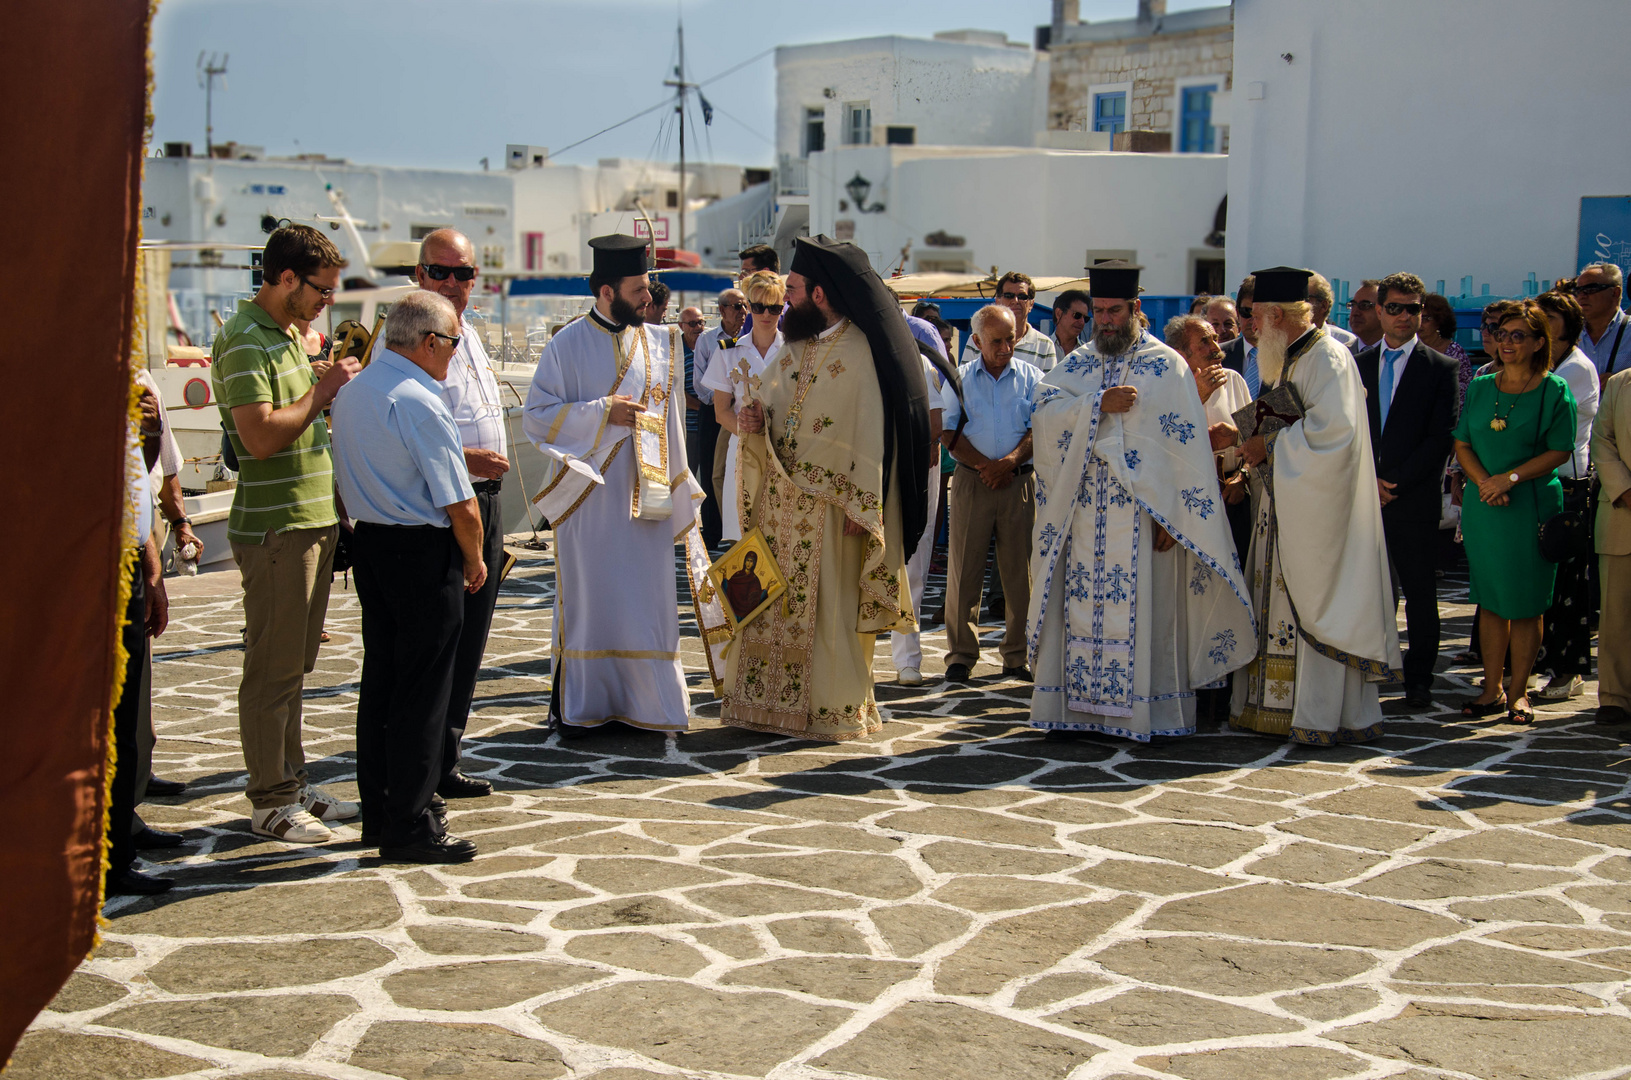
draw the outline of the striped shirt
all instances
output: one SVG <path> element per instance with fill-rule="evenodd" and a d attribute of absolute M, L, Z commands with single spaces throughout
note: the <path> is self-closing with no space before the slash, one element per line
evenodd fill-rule
<path fill-rule="evenodd" d="M 1027 321 L 1026 331 L 1016 342 L 1013 359 L 1025 361 L 1043 373 L 1050 371 L 1059 360 L 1052 336 L 1043 333 Z M 981 362 L 982 358 L 977 345 L 970 334 L 967 346 L 963 353 L 962 365 Z"/>
<path fill-rule="evenodd" d="M 267 532 L 326 527 L 337 523 L 329 432 L 326 421 L 319 415 L 291 444 L 262 462 L 249 453 L 238 434 L 231 410 L 238 406 L 266 401 L 275 410 L 294 403 L 311 390 L 317 380 L 294 332 L 280 328 L 270 315 L 252 301 L 241 300 L 237 312 L 224 326 L 213 342 L 212 381 L 224 425 L 241 466 L 228 521 L 228 539 L 234 543 L 261 544 Z"/>

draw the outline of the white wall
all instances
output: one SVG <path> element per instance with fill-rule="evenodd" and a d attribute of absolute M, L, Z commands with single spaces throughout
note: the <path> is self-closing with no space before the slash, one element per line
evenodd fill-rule
<path fill-rule="evenodd" d="M 1221 155 L 1082 152 L 1029 149 L 987 150 L 880 148 L 845 149 L 811 156 L 810 233 L 834 235 L 838 220 L 854 222 L 854 239 L 882 273 L 898 262 L 900 248 L 911 239 L 914 257 L 935 252 L 923 244 L 924 235 L 940 230 L 964 237 L 975 271 L 1016 269 L 1035 275 L 1081 275 L 1088 249 L 1128 249 L 1146 269 L 1141 283 L 1152 294 L 1184 294 L 1191 290 L 1191 253 L 1220 254 L 1203 246 L 1226 183 L 1226 158 Z M 848 197 L 843 186 L 858 171 L 873 184 L 868 204 L 884 203 L 885 212 L 863 214 L 838 208 Z"/>
<path fill-rule="evenodd" d="M 1528 272 L 1551 279 L 1574 273 L 1581 196 L 1631 193 L 1631 136 L 1624 130 L 1631 94 L 1621 73 L 1631 35 L 1631 4 L 1621 0 L 1570 0 L 1540 4 L 1527 0 L 1377 0 L 1359 5 L 1323 0 L 1237 0 L 1229 167 L 1228 278 L 1234 283 L 1253 269 L 1282 264 L 1312 267 L 1333 278 L 1356 279 L 1402 270 L 1449 282 L 1454 293 L 1463 274 L 1491 284 L 1494 294 L 1516 294 Z"/>
<path fill-rule="evenodd" d="M 801 157 L 805 110 L 809 107 L 826 107 L 825 144 L 830 151 L 842 144 L 845 102 L 870 101 L 874 141 L 882 144 L 886 125 L 915 125 L 917 145 L 987 145 L 1030 146 L 1046 125 L 1048 57 L 1027 48 L 889 36 L 777 48 L 777 143 L 780 154 Z"/>

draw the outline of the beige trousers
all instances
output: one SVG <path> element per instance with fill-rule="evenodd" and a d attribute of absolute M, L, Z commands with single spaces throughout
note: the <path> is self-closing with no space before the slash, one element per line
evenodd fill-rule
<path fill-rule="evenodd" d="M 1621 555 L 1601 554 L 1600 559 L 1601 608 L 1598 637 L 1599 705 L 1631 709 L 1631 554 Z"/>
<path fill-rule="evenodd" d="M 330 590 L 337 526 L 269 533 L 261 544 L 232 543 L 233 554 L 242 575 L 247 629 L 242 677 L 238 697 L 240 736 L 249 779 L 246 793 L 255 810 L 294 804 L 306 777 L 301 727 L 303 679 L 315 666 Z"/>
<path fill-rule="evenodd" d="M 1030 597 L 1030 559 L 1034 513 L 1034 474 L 1026 472 L 1003 489 L 990 489 L 973 468 L 960 464 L 952 477 L 949 498 L 949 535 L 945 616 L 948 644 L 947 664 L 976 665 L 980 653 L 976 621 L 985 573 L 986 555 L 993 532 L 996 537 L 996 561 L 1005 596 L 1005 631 L 1000 650 L 1004 667 L 1024 666 L 1026 659 L 1025 631 Z"/>

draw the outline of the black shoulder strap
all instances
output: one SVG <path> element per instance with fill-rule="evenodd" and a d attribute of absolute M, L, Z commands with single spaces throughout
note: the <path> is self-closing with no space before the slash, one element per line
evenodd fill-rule
<path fill-rule="evenodd" d="M 1614 371 L 1615 360 L 1623 337 L 1626 325 L 1631 318 L 1623 317 L 1619 319 L 1619 327 L 1602 377 L 1606 380 Z"/>

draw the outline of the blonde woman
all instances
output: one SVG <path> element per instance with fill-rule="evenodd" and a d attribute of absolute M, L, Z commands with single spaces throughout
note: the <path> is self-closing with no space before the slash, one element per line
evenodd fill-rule
<path fill-rule="evenodd" d="M 786 285 L 773 271 L 761 270 L 744 277 L 739 286 L 748 299 L 753 318 L 751 333 L 728 347 L 722 347 L 713 354 L 707 369 L 699 381 L 703 387 L 713 391 L 714 406 L 719 424 L 732 433 L 728 445 L 724 487 L 719 493 L 723 540 L 732 542 L 741 538 L 740 510 L 741 502 L 737 470 L 740 436 L 737 415 L 750 401 L 757 399 L 757 380 L 770 360 L 782 349 L 784 339 L 779 327 Z"/>

